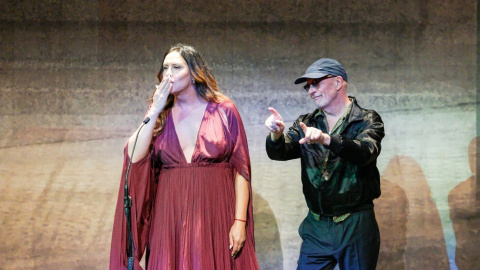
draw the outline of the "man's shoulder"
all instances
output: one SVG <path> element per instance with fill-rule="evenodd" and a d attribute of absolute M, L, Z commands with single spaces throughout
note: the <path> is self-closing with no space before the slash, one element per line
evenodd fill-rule
<path fill-rule="evenodd" d="M 374 109 L 366 108 L 363 107 L 359 105 L 357 101 L 354 97 L 349 97 L 352 98 L 353 98 L 353 104 L 352 111 L 353 115 L 358 117 L 359 118 L 364 118 L 362 119 L 369 118 L 380 118 L 380 115 Z"/>

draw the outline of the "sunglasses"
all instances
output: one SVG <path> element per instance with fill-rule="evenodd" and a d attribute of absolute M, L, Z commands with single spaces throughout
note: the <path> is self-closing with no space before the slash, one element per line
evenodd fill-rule
<path fill-rule="evenodd" d="M 317 88 L 320 82 L 327 79 L 332 78 L 336 78 L 333 76 L 326 76 L 326 77 L 315 79 L 311 82 L 313 83 L 308 83 L 302 87 L 306 90 L 304 91 L 307 91 L 308 92 L 311 86 L 312 87 Z"/>

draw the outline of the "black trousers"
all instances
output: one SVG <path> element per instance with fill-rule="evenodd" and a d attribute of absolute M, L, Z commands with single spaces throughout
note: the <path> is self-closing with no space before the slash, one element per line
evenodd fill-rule
<path fill-rule="evenodd" d="M 321 216 L 317 220 L 310 211 L 299 227 L 299 233 L 303 241 L 301 247 L 297 270 L 303 270 L 334 269 L 337 264 L 341 270 L 352 270 L 350 269 L 370 270 L 375 269 L 377 263 L 380 245 L 380 238 L 378 225 L 376 221 L 373 209 L 353 213 L 342 222 L 336 223 L 333 221 L 333 217 Z"/>

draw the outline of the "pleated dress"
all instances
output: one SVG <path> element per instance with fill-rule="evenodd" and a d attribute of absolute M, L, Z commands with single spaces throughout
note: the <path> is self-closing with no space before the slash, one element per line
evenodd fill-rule
<path fill-rule="evenodd" d="M 142 258 L 144 251 L 148 248 L 147 269 L 209 269 L 253 269 L 259 269 L 255 251 L 252 204 L 251 199 L 248 204 L 246 228 L 246 242 L 239 254 L 233 259 L 229 247 L 229 232 L 234 222 L 235 214 L 235 177 L 237 173 L 246 178 L 250 187 L 250 198 L 252 198 L 250 181 L 251 177 L 250 162 L 246 136 L 241 118 L 234 104 L 228 100 L 220 103 L 209 102 L 205 110 L 190 163 L 186 159 L 180 145 L 171 114 L 167 116 L 163 133 L 155 140 L 153 152 L 131 166 L 128 180 L 132 199 L 132 228 L 135 247 L 135 269 L 141 269 L 138 261 Z M 126 145 L 123 171 L 113 229 L 110 262 L 110 269 L 126 269 L 126 229 L 123 202 L 123 190 L 126 168 L 129 161 Z"/>

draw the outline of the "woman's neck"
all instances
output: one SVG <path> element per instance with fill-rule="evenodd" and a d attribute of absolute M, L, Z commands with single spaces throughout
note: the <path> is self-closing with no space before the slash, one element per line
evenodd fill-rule
<path fill-rule="evenodd" d="M 177 96 L 177 100 L 172 110 L 172 115 L 176 124 L 178 124 L 181 122 L 195 111 L 200 110 L 200 108 L 205 108 L 207 105 L 208 101 L 204 100 L 204 99 L 197 95 L 193 96 L 195 97 L 189 98 L 178 98 Z"/>
<path fill-rule="evenodd" d="M 202 97 L 197 94 L 195 90 L 192 91 L 185 92 L 183 92 L 176 96 L 176 102 L 174 106 L 175 107 L 179 107 L 180 110 L 195 108 L 208 102 L 208 101 L 203 99 Z"/>

